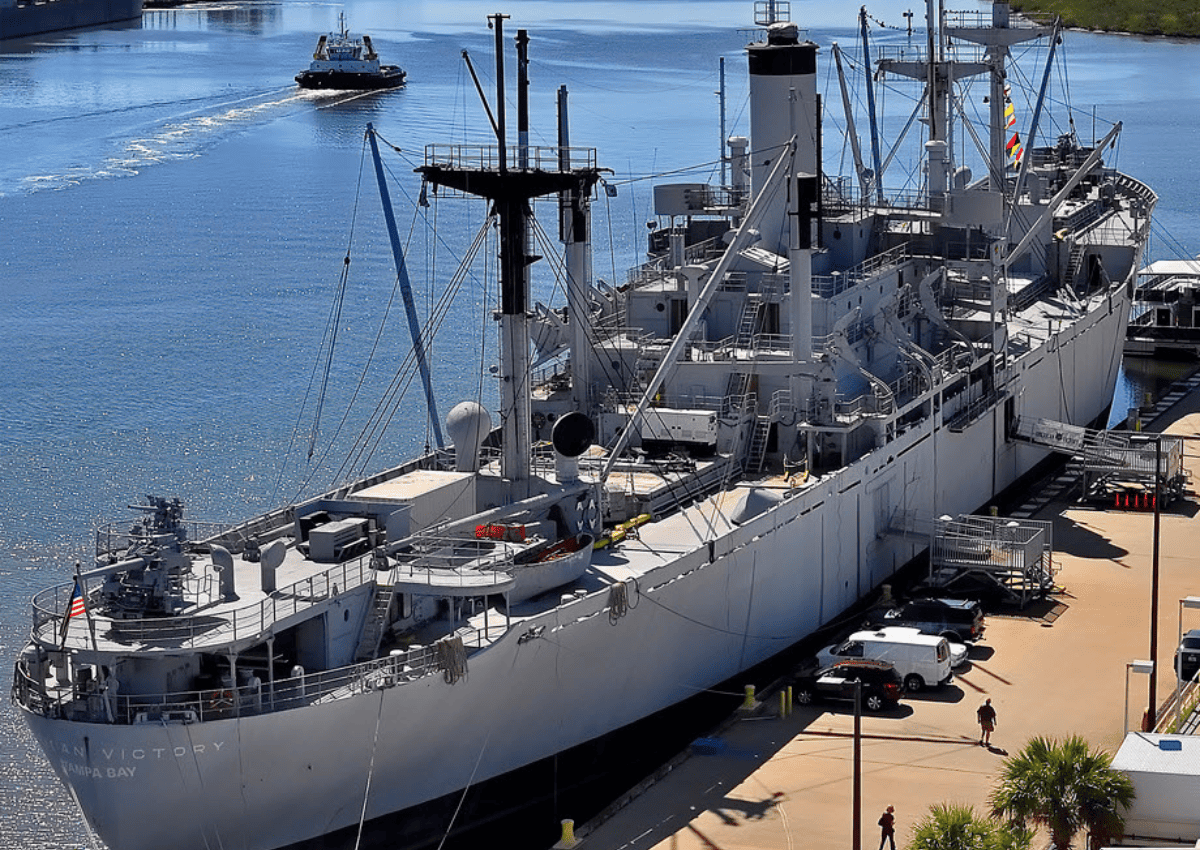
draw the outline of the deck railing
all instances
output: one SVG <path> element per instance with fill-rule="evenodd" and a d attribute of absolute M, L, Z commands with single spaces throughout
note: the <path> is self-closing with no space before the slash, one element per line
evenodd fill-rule
<path fill-rule="evenodd" d="M 14 670 L 12 700 L 38 716 L 87 722 L 126 725 L 199 722 L 269 713 L 336 700 L 400 685 L 442 672 L 449 681 L 462 673 L 469 650 L 479 650 L 494 641 L 508 627 L 493 627 L 490 634 L 481 629 L 461 629 L 434 644 L 393 651 L 389 656 L 326 671 L 308 673 L 301 671 L 288 678 L 264 681 L 254 675 L 247 684 L 155 694 L 122 694 L 119 687 L 102 680 L 90 679 L 84 684 L 47 685 L 47 679 L 36 679 L 19 661 Z"/>
<path fill-rule="evenodd" d="M 374 580 L 375 574 L 370 555 L 363 555 L 273 592 L 259 602 L 206 616 L 202 609 L 186 616 L 131 619 L 83 618 L 105 629 L 105 637 L 120 642 L 191 648 L 232 642 L 259 634 L 268 626 L 326 599 L 348 592 Z M 41 644 L 58 646 L 60 628 L 74 586 L 73 582 L 54 587 L 37 594 L 32 601 L 32 638 Z M 88 623 L 80 622 L 69 629 L 64 648 L 83 649 L 92 647 Z M 84 593 L 91 606 L 100 602 L 98 592 L 87 587 L 90 580 L 84 578 Z"/>

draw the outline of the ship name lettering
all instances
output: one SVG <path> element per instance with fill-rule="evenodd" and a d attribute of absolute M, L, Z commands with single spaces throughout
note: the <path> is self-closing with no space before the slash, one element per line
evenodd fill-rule
<path fill-rule="evenodd" d="M 191 755 L 202 755 L 207 752 L 219 753 L 224 745 L 225 741 L 215 741 L 208 743 L 193 744 L 189 746 L 178 746 L 171 748 L 137 748 L 130 750 L 104 747 L 99 750 L 105 761 L 152 760 L 161 760 L 165 757 L 185 758 Z M 60 749 L 63 754 L 76 756 L 80 758 L 87 758 L 85 749 L 81 747 L 71 747 L 61 742 Z"/>
<path fill-rule="evenodd" d="M 134 778 L 137 767 L 114 767 L 100 768 L 83 765 L 64 759 L 60 763 L 63 773 L 70 775 L 75 775 L 96 780 L 105 779 L 119 779 Z"/>

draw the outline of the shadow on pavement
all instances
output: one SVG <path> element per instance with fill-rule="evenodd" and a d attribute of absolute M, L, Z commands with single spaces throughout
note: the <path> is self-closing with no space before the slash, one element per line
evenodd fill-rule
<path fill-rule="evenodd" d="M 1107 539 L 1088 528 L 1081 526 L 1068 516 L 1062 515 L 1054 518 L 1054 547 L 1057 552 L 1064 553 L 1083 558 L 1117 560 L 1129 554 L 1125 549 L 1114 545 Z"/>
<path fill-rule="evenodd" d="M 964 692 L 956 683 L 941 688 L 931 689 L 923 689 L 917 693 L 906 692 L 905 698 L 925 702 L 957 703 L 963 700 L 965 696 Z"/>

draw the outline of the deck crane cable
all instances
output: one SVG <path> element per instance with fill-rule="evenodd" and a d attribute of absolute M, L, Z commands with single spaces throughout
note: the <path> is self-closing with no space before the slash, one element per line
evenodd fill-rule
<path fill-rule="evenodd" d="M 312 459 L 318 434 L 320 414 L 328 381 L 344 297 L 353 244 L 363 177 L 365 168 L 367 146 L 364 138 L 360 156 L 360 165 L 351 213 L 350 227 L 339 282 L 327 322 L 325 334 L 318 352 L 328 345 L 329 349 L 320 383 L 319 399 L 309 435 L 307 461 Z M 321 359 L 319 352 L 297 415 L 297 420 L 292 432 L 284 459 L 280 466 L 272 493 L 272 503 L 281 490 L 288 459 L 301 433 L 301 423 L 321 370 Z"/>
<path fill-rule="evenodd" d="M 356 444 L 353 463 L 348 462 L 338 474 L 339 479 L 347 468 L 353 469 L 356 463 L 359 470 L 364 470 L 377 449 L 416 375 L 416 358 L 414 353 L 410 350 L 377 405 L 369 420 L 360 431 Z M 435 338 L 466 277 L 465 273 L 485 239 L 489 223 L 485 222 L 470 250 L 467 258 L 447 287 L 433 313 L 426 321 L 429 339 Z"/>
<path fill-rule="evenodd" d="M 354 846 L 355 850 L 359 850 L 368 807 L 369 797 L 375 764 L 378 740 L 382 717 L 385 692 L 382 688 L 379 692 L 379 705 L 373 737 L 370 757 L 364 790 L 363 801 Z"/>
<path fill-rule="evenodd" d="M 720 159 L 715 160 L 709 160 L 683 167 L 662 171 L 656 171 L 646 174 L 634 175 L 631 168 L 628 177 L 621 179 L 608 179 L 604 181 L 607 185 L 618 187 L 659 180 L 665 177 L 673 176 L 701 174 L 707 170 L 710 175 L 720 164 Z"/>
<path fill-rule="evenodd" d="M 355 469 L 363 471 L 381 442 L 389 425 L 416 376 L 416 354 L 410 349 L 385 390 L 366 424 L 361 428 L 353 449 L 335 476 L 335 481 L 353 477 Z M 488 226 L 486 221 L 478 234 L 459 273 L 449 283 L 432 315 L 426 321 L 427 336 L 431 339 L 435 338 L 465 278 L 465 266 L 473 259 L 483 242 Z"/>
<path fill-rule="evenodd" d="M 301 486 L 301 490 L 310 483 L 315 474 L 322 467 L 325 460 L 328 456 L 349 415 L 351 406 L 347 406 L 346 412 L 334 436 L 329 442 L 319 461 Z M 410 349 L 409 354 L 398 373 L 397 378 L 394 378 L 389 392 L 394 399 L 397 389 L 397 381 L 403 380 L 403 374 L 409 374 L 409 378 L 402 383 L 405 391 L 412 380 L 411 371 L 415 362 L 415 357 Z M 363 443 L 373 430 L 372 426 L 369 423 L 360 434 L 359 440 L 360 448 L 357 454 L 361 459 L 363 448 Z M 377 406 L 376 413 L 373 417 L 373 421 L 390 421 L 390 416 L 384 416 L 379 413 L 379 407 Z M 349 458 L 347 458 L 347 462 L 344 462 L 341 468 L 335 477 L 335 481 L 346 471 Z M 386 144 L 394 150 L 402 154 L 403 151 L 387 142 L 385 139 L 381 139 Z M 399 400 L 403 398 L 403 391 L 398 398 L 393 403 L 399 405 Z M 365 378 L 366 366 L 360 382 L 360 388 Z M 393 288 L 392 300 L 394 301 L 395 295 L 395 291 Z M 361 174 L 360 179 L 359 194 L 361 194 Z M 379 338 L 377 335 L 376 346 L 378 346 Z M 414 204 L 414 209 L 418 208 L 418 204 Z M 380 336 L 382 333 L 382 322 L 381 324 Z M 365 157 L 365 142 L 364 144 L 364 159 Z M 410 226 L 410 241 L 412 230 Z M 356 388 L 355 394 L 357 397 L 358 391 Z M 374 355 L 374 347 L 372 353 L 372 358 Z M 357 197 L 356 199 L 356 209 L 357 207 Z M 442 313 L 444 316 L 444 308 Z M 444 241 L 439 238 L 439 241 Z M 367 457 L 369 460 L 369 453 Z"/>
<path fill-rule="evenodd" d="M 188 741 L 188 747 L 200 786 L 204 791 L 204 776 L 199 763 L 198 754 L 194 742 L 190 725 L 184 724 L 183 729 Z M 200 836 L 204 843 L 206 850 L 214 850 L 202 825 Z M 219 831 L 214 825 L 214 836 L 219 849 L 225 847 Z M 181 780 L 186 782 L 186 777 L 183 770 L 183 766 L 180 759 L 176 759 L 177 768 Z M 242 794 L 243 806 L 247 806 L 243 790 Z M 239 758 L 239 770 L 240 768 L 240 756 Z M 167 728 L 165 721 L 163 725 Z"/>
<path fill-rule="evenodd" d="M 482 236 L 486 234 L 487 224 L 482 228 L 468 259 L 461 260 L 455 281 L 443 293 L 437 307 L 432 308 L 426 323 L 426 331 L 423 335 L 432 343 L 449 307 L 461 286 L 471 266 L 474 256 L 482 242 Z M 391 411 L 384 416 L 382 403 L 377 409 L 378 416 L 377 421 L 385 425 L 390 422 L 412 379 L 410 375 L 406 380 L 402 377 L 411 367 L 411 352 L 409 356 L 396 378 L 403 380 L 403 390 L 398 397 L 395 397 L 397 382 L 393 381 L 391 392 L 394 398 Z M 436 220 L 431 227 L 426 216 L 425 231 L 427 238 L 431 237 L 435 248 L 439 244 L 454 252 L 436 230 Z M 364 466 L 382 438 L 383 433 L 378 433 L 373 446 L 365 455 Z M 414 204 L 414 210 L 429 206 L 422 191 L 422 200 Z M 402 154 L 402 150 L 379 135 L 380 140 L 396 151 Z M 365 428 L 359 439 L 365 441 L 371 429 Z M 435 204 L 433 215 L 437 216 L 437 208 Z M 428 252 L 436 258 L 437 251 Z M 486 289 L 486 275 L 482 284 Z M 438 317 L 435 322 L 434 316 Z"/>
<path fill-rule="evenodd" d="M 365 467 L 378 448 L 389 426 L 415 377 L 415 357 L 410 352 L 397 372 L 386 397 L 377 407 L 371 427 L 363 429 L 359 437 L 361 468 Z M 426 322 L 427 335 L 431 340 L 436 338 L 466 278 L 466 272 L 485 243 L 489 224 L 485 222 L 470 249 L 467 258 L 456 275 L 447 286 Z"/>
<path fill-rule="evenodd" d="M 343 418 L 339 424 L 337 433 L 339 434 L 346 423 L 354 404 L 365 384 L 371 366 L 379 349 L 399 287 L 399 275 L 394 284 L 386 306 L 384 310 L 370 351 L 361 370 L 359 380 L 351 397 L 343 412 Z M 419 208 L 414 204 L 414 215 L 407 234 L 406 245 L 411 244 Z M 416 346 L 409 350 L 409 359 L 416 361 Z M 431 348 L 426 341 L 421 341 Z"/>

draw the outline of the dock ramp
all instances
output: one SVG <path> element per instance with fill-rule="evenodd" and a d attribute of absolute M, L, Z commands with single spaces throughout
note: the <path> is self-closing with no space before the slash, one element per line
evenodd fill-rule
<path fill-rule="evenodd" d="M 1012 439 L 1066 454 L 1072 458 L 1072 467 L 1079 473 L 1084 498 L 1126 506 L 1120 499 L 1133 496 L 1138 507 L 1153 508 L 1152 498 L 1156 488 L 1156 459 L 1157 455 L 1157 488 L 1164 508 L 1183 495 L 1188 480 L 1183 465 L 1183 441 L 1181 437 L 1159 433 L 1097 430 L 1044 419 L 1017 418 L 1009 431 Z"/>

